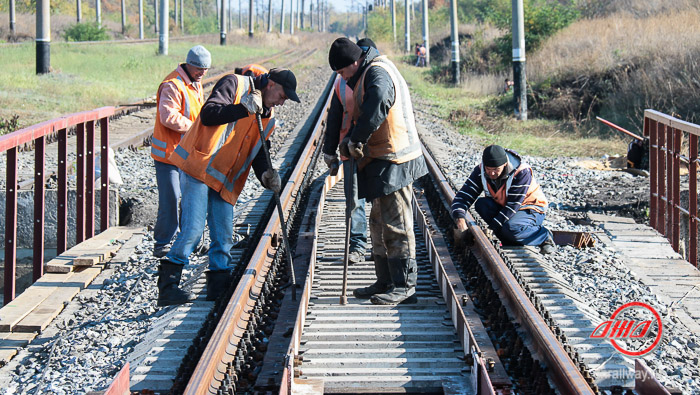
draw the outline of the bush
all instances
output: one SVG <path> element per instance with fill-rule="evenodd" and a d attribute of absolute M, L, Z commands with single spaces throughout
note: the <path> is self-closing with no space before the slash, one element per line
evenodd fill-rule
<path fill-rule="evenodd" d="M 9 119 L 0 118 L 0 135 L 11 133 L 19 129 L 19 115 L 14 115 Z"/>
<path fill-rule="evenodd" d="M 109 38 L 105 28 L 99 26 L 94 22 L 89 23 L 78 23 L 67 28 L 64 34 L 65 41 L 99 41 L 108 40 Z"/>

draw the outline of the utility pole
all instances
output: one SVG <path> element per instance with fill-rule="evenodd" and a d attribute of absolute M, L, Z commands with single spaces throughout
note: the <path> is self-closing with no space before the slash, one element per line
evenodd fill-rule
<path fill-rule="evenodd" d="M 169 16 L 169 0 L 160 0 L 160 18 L 159 51 L 159 55 L 168 55 L 169 26 L 168 22 Z"/>
<path fill-rule="evenodd" d="M 317 0 L 317 19 L 318 31 L 320 32 L 322 27 L 321 16 L 321 0 Z"/>
<path fill-rule="evenodd" d="M 524 27 L 524 12 L 522 0 L 512 0 L 512 17 L 513 21 L 512 32 L 512 47 L 514 90 L 514 101 L 516 118 L 523 121 L 527 120 L 527 95 L 526 72 L 525 38 Z"/>
<path fill-rule="evenodd" d="M 121 0 L 121 19 L 122 31 L 122 35 L 125 35 L 126 33 L 126 13 L 125 8 L 126 8 L 125 4 L 125 0 Z"/>
<path fill-rule="evenodd" d="M 242 11 L 241 0 L 238 0 L 238 9 L 239 29 L 242 29 Z"/>
<path fill-rule="evenodd" d="M 284 32 L 284 23 L 285 13 L 284 6 L 285 0 L 282 0 L 281 3 L 280 23 L 280 34 L 283 34 Z"/>
<path fill-rule="evenodd" d="M 294 17 L 294 0 L 290 0 L 290 34 L 294 35 L 294 26 L 295 22 Z"/>
<path fill-rule="evenodd" d="M 220 24 L 220 46 L 226 46 L 227 26 L 226 20 L 227 12 L 227 0 L 221 0 Z"/>
<path fill-rule="evenodd" d="M 81 0 L 76 0 L 76 13 L 77 23 L 80 23 L 82 19 L 82 7 Z M 14 0 L 11 0 L 11 18 L 12 18 L 14 11 Z M 11 21 L 14 22 L 14 20 Z"/>
<path fill-rule="evenodd" d="M 267 31 L 269 34 L 272 30 L 272 0 L 268 0 L 268 27 Z"/>
<path fill-rule="evenodd" d="M 392 20 L 393 41 L 395 44 L 396 42 L 396 24 L 395 5 L 395 0 L 390 0 L 391 4 L 390 4 Z"/>
<path fill-rule="evenodd" d="M 178 0 L 174 0 L 174 16 L 175 28 L 179 27 L 178 26 L 178 13 L 179 9 L 178 4 Z M 125 0 L 121 0 L 123 1 Z"/>
<path fill-rule="evenodd" d="M 304 20 L 304 12 L 305 0 L 301 0 L 301 9 L 300 20 L 300 24 L 302 31 L 305 27 Z"/>
<path fill-rule="evenodd" d="M 12 36 L 14 36 L 16 32 L 16 28 L 15 27 L 16 23 L 15 16 L 15 0 L 10 0 L 9 8 L 10 28 L 10 32 Z M 78 12 L 78 23 L 80 20 L 80 15 Z M 78 10 L 79 8 L 80 0 L 76 0 L 78 1 Z"/>
<path fill-rule="evenodd" d="M 180 1 L 180 16 L 179 14 L 180 19 L 179 19 L 181 34 L 185 35 L 184 34 L 184 0 L 179 0 Z M 177 0 L 175 0 L 175 1 L 179 1 Z"/>
<path fill-rule="evenodd" d="M 253 37 L 254 32 L 253 19 L 253 0 L 249 0 L 248 20 L 249 24 L 249 31 L 248 33 L 249 37 Z"/>
<path fill-rule="evenodd" d="M 96 20 L 97 26 L 100 27 L 101 27 L 101 0 L 95 0 Z"/>
<path fill-rule="evenodd" d="M 310 0 L 310 27 L 312 31 L 314 28 L 314 19 L 313 15 L 314 9 L 313 0 Z"/>
<path fill-rule="evenodd" d="M 219 26 L 216 26 L 220 29 L 220 25 L 221 20 L 220 17 L 220 13 L 221 7 L 220 2 L 222 2 L 222 0 L 215 0 L 216 15 L 217 25 L 219 25 Z"/>
<path fill-rule="evenodd" d="M 144 39 L 144 35 L 143 16 L 143 0 L 139 0 L 138 2 L 139 12 L 139 39 L 142 40 Z"/>
<path fill-rule="evenodd" d="M 155 34 L 158 34 L 159 22 L 159 10 L 158 1 L 160 0 L 153 0 L 154 8 L 154 28 Z M 95 1 L 99 1 L 101 0 L 97 0 Z"/>
<path fill-rule="evenodd" d="M 410 28 L 410 24 L 411 20 L 410 16 L 409 3 L 410 0 L 405 0 L 405 51 L 410 53 L 411 49 Z"/>
<path fill-rule="evenodd" d="M 425 59 L 425 63 L 427 67 L 429 65 L 430 55 L 429 33 L 428 18 L 429 9 L 428 0 L 422 0 L 422 7 L 423 13 L 422 17 L 423 33 L 423 40 L 426 50 Z"/>
<path fill-rule="evenodd" d="M 459 64 L 460 60 L 459 55 L 459 44 L 458 29 L 457 6 L 457 0 L 451 0 L 450 5 L 450 10 L 451 30 L 452 52 L 452 67 L 453 81 L 454 85 L 460 85 L 460 68 Z"/>
<path fill-rule="evenodd" d="M 36 51 L 36 74 L 45 74 L 50 72 L 50 0 L 37 0 L 36 5 L 36 37 L 35 41 Z"/>

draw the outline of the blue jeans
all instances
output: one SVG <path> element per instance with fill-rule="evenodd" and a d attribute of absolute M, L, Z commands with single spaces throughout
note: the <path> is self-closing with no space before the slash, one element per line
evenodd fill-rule
<path fill-rule="evenodd" d="M 504 245 L 531 245 L 538 246 L 548 239 L 549 231 L 542 225 L 545 215 L 532 210 L 521 210 L 514 214 L 501 228 L 494 219 L 502 208 L 494 199 L 487 197 L 481 197 L 475 203 L 474 207 L 478 213 L 487 223 Z"/>
<path fill-rule="evenodd" d="M 209 252 L 209 270 L 230 270 L 231 255 L 230 250 L 233 245 L 233 222 L 234 206 L 222 199 L 219 193 L 200 181 L 183 172 L 182 193 L 182 211 L 181 230 L 165 259 L 176 264 L 186 265 L 189 261 L 189 255 L 193 252 L 197 245 L 204 229 L 206 220 L 209 226 L 211 242 Z"/>
<path fill-rule="evenodd" d="M 367 239 L 367 222 L 365 210 L 365 199 L 358 199 L 358 194 L 357 173 L 350 168 L 350 160 L 343 161 L 343 171 L 346 178 L 344 185 L 344 190 L 346 201 L 346 210 L 350 210 L 350 219 L 351 223 L 350 230 L 350 252 L 356 251 L 362 254 L 366 253 Z M 354 174 L 352 184 L 349 178 L 349 174 Z"/>
<path fill-rule="evenodd" d="M 179 229 L 179 216 L 178 205 L 181 195 L 181 181 L 182 173 L 176 166 L 154 160 L 156 177 L 158 192 L 158 211 L 154 231 L 155 249 L 161 248 L 169 244 Z"/>

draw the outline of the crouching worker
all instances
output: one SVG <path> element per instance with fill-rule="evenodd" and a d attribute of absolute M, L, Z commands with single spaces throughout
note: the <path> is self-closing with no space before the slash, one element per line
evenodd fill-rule
<path fill-rule="evenodd" d="M 267 167 L 265 153 L 261 147 L 260 135 L 256 114 L 261 114 L 265 137 L 269 138 L 274 127 L 272 107 L 281 105 L 288 99 L 299 102 L 296 92 L 296 78 L 289 69 L 272 69 L 267 73 L 254 78 L 240 75 L 228 75 L 219 80 L 202 108 L 199 116 L 168 159 L 184 172 L 182 191 L 182 213 L 181 230 L 170 250 L 160 264 L 158 283 L 159 294 L 158 305 L 163 306 L 186 303 L 194 296 L 178 287 L 183 267 L 187 263 L 207 222 L 210 230 L 209 269 L 207 273 L 207 300 L 215 300 L 227 287 L 230 280 L 231 259 L 230 250 L 233 244 L 233 222 L 234 206 L 244 186 L 251 167 L 265 188 L 278 192 L 282 186 L 277 170 Z"/>
<path fill-rule="evenodd" d="M 494 232 L 504 245 L 524 245 L 539 246 L 543 254 L 553 253 L 555 247 L 551 232 L 542 225 L 547 207 L 547 201 L 529 166 L 516 152 L 497 145 L 490 145 L 483 151 L 482 163 L 474 168 L 470 176 L 455 197 L 451 207 L 452 217 L 456 220 L 458 229 L 462 231 L 467 231 L 466 213 L 473 203 L 476 210 Z M 486 196 L 479 198 L 483 190 Z"/>

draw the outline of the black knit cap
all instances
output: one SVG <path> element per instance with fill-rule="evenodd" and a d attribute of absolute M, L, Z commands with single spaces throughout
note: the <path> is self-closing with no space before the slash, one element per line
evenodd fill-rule
<path fill-rule="evenodd" d="M 503 147 L 496 145 L 490 145 L 484 149 L 482 157 L 482 161 L 484 166 L 489 167 L 498 167 L 503 165 L 507 163 L 507 155 L 505 150 Z"/>
<path fill-rule="evenodd" d="M 329 63 L 332 70 L 335 71 L 339 70 L 350 65 L 359 59 L 362 54 L 362 49 L 356 44 L 344 37 L 342 37 L 335 40 L 332 44 L 329 53 Z"/>

